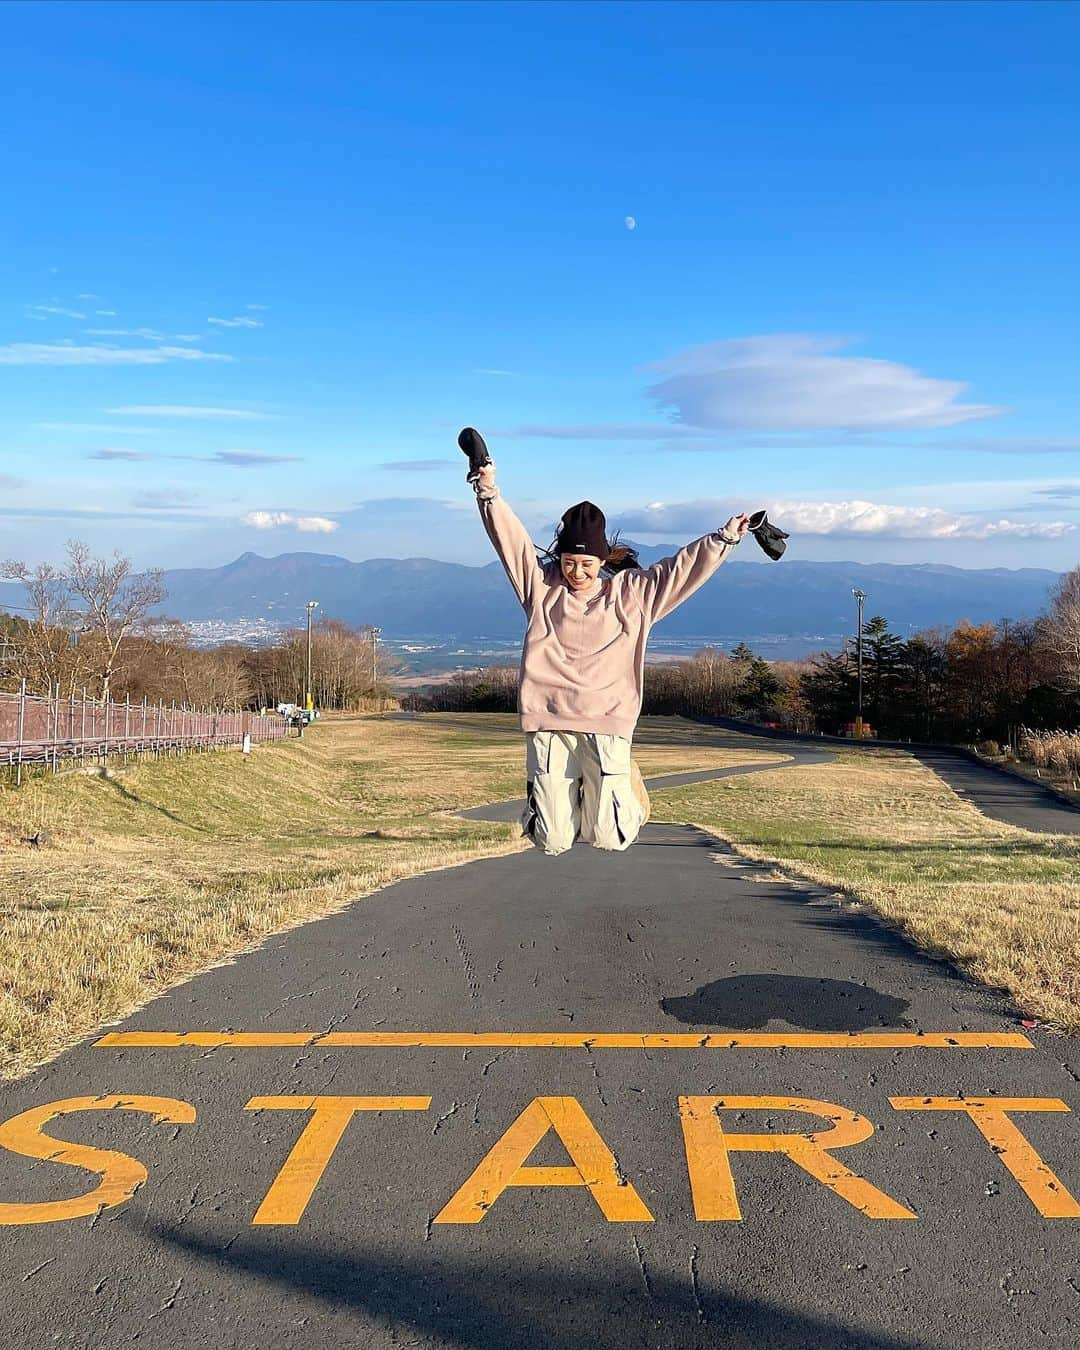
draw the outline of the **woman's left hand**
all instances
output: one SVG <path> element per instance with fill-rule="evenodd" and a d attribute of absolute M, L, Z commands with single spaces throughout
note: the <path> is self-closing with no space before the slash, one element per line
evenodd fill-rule
<path fill-rule="evenodd" d="M 736 535 L 740 539 L 744 536 L 749 527 L 749 516 L 745 513 L 740 513 L 731 517 L 724 528 L 727 533 Z"/>

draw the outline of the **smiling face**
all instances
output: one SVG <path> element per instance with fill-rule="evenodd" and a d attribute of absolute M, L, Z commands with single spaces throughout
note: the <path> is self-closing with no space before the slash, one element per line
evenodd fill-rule
<path fill-rule="evenodd" d="M 571 590 L 577 591 L 589 589 L 600 576 L 601 558 L 591 555 L 565 553 L 560 556 L 560 564 L 563 576 Z"/>

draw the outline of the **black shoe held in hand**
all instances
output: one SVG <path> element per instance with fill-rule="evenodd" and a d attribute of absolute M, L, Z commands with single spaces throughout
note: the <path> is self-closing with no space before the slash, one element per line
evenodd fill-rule
<path fill-rule="evenodd" d="M 763 551 L 773 560 L 778 560 L 784 553 L 786 547 L 785 540 L 790 536 L 768 521 L 766 511 L 761 509 L 749 516 L 749 530 L 754 535 Z"/>
<path fill-rule="evenodd" d="M 480 469 L 492 462 L 486 445 L 480 433 L 471 427 L 466 427 L 459 433 L 458 442 L 459 446 L 469 459 L 469 469 L 466 482 L 473 482 L 477 479 Z"/>

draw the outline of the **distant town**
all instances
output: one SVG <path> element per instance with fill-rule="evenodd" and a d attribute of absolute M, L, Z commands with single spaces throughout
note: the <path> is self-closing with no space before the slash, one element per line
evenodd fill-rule
<path fill-rule="evenodd" d="M 521 648 L 520 640 L 509 640 L 503 637 L 458 639 L 441 635 L 388 636 L 383 632 L 379 642 L 403 662 L 406 668 L 390 682 L 406 685 L 415 683 L 418 677 L 433 677 L 492 664 L 517 664 Z M 837 633 L 779 635 L 709 634 L 676 637 L 650 636 L 647 660 L 656 664 L 685 659 L 707 646 L 728 651 L 743 641 L 767 660 L 793 660 L 813 652 L 841 647 L 847 634 Z M 280 644 L 291 625 L 260 617 L 253 618 L 192 620 L 186 624 L 193 646 L 205 650 L 230 642 L 257 647 L 272 647 Z"/>

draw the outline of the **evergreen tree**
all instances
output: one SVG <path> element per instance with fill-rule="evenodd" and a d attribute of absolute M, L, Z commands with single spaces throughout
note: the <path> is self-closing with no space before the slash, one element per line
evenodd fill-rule
<path fill-rule="evenodd" d="M 838 733 L 845 724 L 853 720 L 856 694 L 856 677 L 853 664 L 846 654 L 823 653 L 809 661 L 809 668 L 800 678 L 800 692 L 807 706 L 811 710 L 818 729 L 833 734 Z"/>
<path fill-rule="evenodd" d="M 873 729 L 879 733 L 893 729 L 894 713 L 898 688 L 902 681 L 903 643 L 901 638 L 890 631 L 887 618 L 876 614 L 863 624 L 863 714 Z M 854 639 L 848 639 L 849 659 L 856 660 L 857 645 Z"/>
<path fill-rule="evenodd" d="M 739 688 L 737 702 L 741 710 L 767 715 L 775 715 L 777 699 L 781 691 L 781 683 L 766 660 L 753 655 L 748 663 L 749 669 Z"/>

